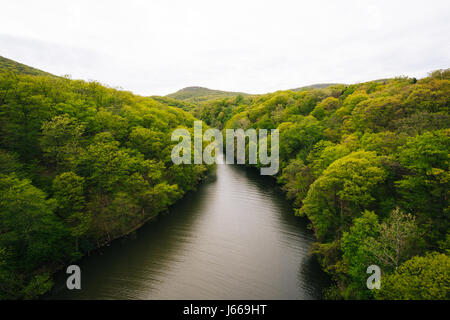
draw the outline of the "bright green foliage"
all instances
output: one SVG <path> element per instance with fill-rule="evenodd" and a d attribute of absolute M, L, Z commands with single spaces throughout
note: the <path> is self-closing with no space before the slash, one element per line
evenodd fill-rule
<path fill-rule="evenodd" d="M 280 133 L 280 156 L 281 160 L 292 158 L 300 149 L 301 151 L 298 156 L 304 160 L 311 149 L 313 148 L 314 144 L 320 140 L 322 136 L 322 129 L 318 121 L 313 116 L 303 118 L 299 123 L 289 123 L 285 122 L 278 126 Z"/>
<path fill-rule="evenodd" d="M 165 143 L 164 138 L 165 140 L 164 133 L 141 127 L 135 127 L 130 134 L 129 139 L 129 143 L 130 147 L 137 150 L 141 153 L 148 158 L 169 157 L 171 150 Z"/>
<path fill-rule="evenodd" d="M 47 200 L 45 193 L 33 186 L 29 180 L 21 180 L 12 175 L 8 176 L 0 175 L 0 191 L 2 195 L 0 202 L 1 231 L 0 240 L 1 247 L 6 247 L 8 252 L 11 252 L 17 266 L 21 269 L 26 270 L 41 264 L 46 261 L 51 261 L 55 256 L 55 251 L 60 245 L 61 237 L 65 234 L 61 224 L 53 213 L 55 206 L 55 202 L 53 199 Z"/>
<path fill-rule="evenodd" d="M 329 141 L 325 140 L 322 140 L 314 146 L 314 150 L 310 152 L 307 161 L 311 162 L 310 166 L 312 170 L 315 177 L 320 177 L 325 169 L 336 160 L 337 160 L 347 155 L 351 152 L 350 148 L 345 144 L 336 145 Z"/>
<path fill-rule="evenodd" d="M 75 238 L 75 254 L 78 253 L 78 239 L 86 233 L 90 226 L 91 218 L 90 213 L 85 211 L 86 200 L 84 194 L 84 178 L 78 176 L 72 172 L 65 172 L 55 178 L 53 182 L 53 189 L 54 193 L 53 195 L 57 202 L 57 206 L 56 213 L 66 225 L 70 232 L 71 236 Z"/>
<path fill-rule="evenodd" d="M 401 300 L 446 300 L 450 299 L 450 257 L 445 254 L 431 253 L 423 257 L 418 256 L 411 259 L 402 264 L 394 273 L 382 277 L 382 283 L 381 290 L 374 295 L 378 299 Z"/>
<path fill-rule="evenodd" d="M 408 137 L 404 132 L 396 133 L 389 131 L 385 131 L 378 133 L 366 133 L 362 136 L 361 141 L 361 145 L 363 145 L 365 150 L 370 151 L 376 151 L 377 154 L 389 156 L 395 154 L 400 146 L 404 145 Z"/>
<path fill-rule="evenodd" d="M 171 132 L 178 127 L 191 128 L 196 115 L 208 125 L 220 128 L 280 129 L 280 171 L 277 178 L 293 202 L 297 213 L 308 217 L 318 238 L 312 249 L 325 269 L 338 282 L 332 295 L 347 298 L 371 298 L 372 294 L 364 287 L 364 267 L 373 263 L 382 265 L 386 288 L 378 297 L 397 298 L 422 297 L 448 297 L 448 273 L 445 280 L 434 270 L 441 270 L 443 256 L 425 256 L 430 250 L 448 253 L 449 205 L 449 109 L 450 83 L 449 70 L 437 70 L 424 79 L 396 78 L 357 84 L 316 86 L 252 96 L 190 87 L 169 97 L 142 97 L 103 86 L 96 82 L 75 81 L 43 74 L 38 70 L 1 60 L 0 88 L 0 298 L 28 298 L 45 291 L 51 283 L 43 270 L 50 265 L 67 263 L 89 250 L 133 230 L 167 208 L 199 182 L 209 169 L 203 165 L 174 165 L 169 156 L 174 143 L 170 141 Z M 431 284 L 418 290 L 416 275 L 410 286 L 397 286 L 394 281 L 411 278 L 405 265 L 413 267 Z M 11 67 L 24 74 L 10 73 Z"/>
<path fill-rule="evenodd" d="M 34 293 L 38 294 L 42 291 L 36 292 L 36 286 L 31 284 L 25 285 L 30 281 L 37 281 L 30 278 L 30 271 L 42 266 L 46 263 L 60 259 L 67 255 L 67 232 L 62 224 L 53 213 L 55 203 L 54 199 L 48 200 L 44 192 L 31 185 L 30 180 L 21 180 L 13 175 L 0 175 L 0 264 L 4 265 L 0 273 L 1 287 L 0 297 L 10 298 L 26 296 L 31 297 Z"/>
<path fill-rule="evenodd" d="M 365 290 L 367 275 L 366 270 L 368 266 L 374 264 L 376 261 L 372 255 L 367 251 L 368 238 L 375 238 L 378 236 L 380 228 L 377 215 L 372 211 L 365 211 L 362 216 L 354 219 L 353 223 L 348 232 L 344 232 L 341 243 L 342 253 L 344 262 L 348 267 L 347 274 L 353 280 L 349 286 L 351 288 L 356 286 L 355 295 L 364 294 L 369 298 L 370 292 Z"/>
<path fill-rule="evenodd" d="M 0 72 L 13 72 L 23 74 L 35 75 L 52 76 L 52 75 L 46 72 L 40 70 L 17 62 L 6 58 L 1 56 L 0 57 Z"/>
<path fill-rule="evenodd" d="M 80 146 L 81 142 L 81 137 L 85 129 L 84 125 L 77 123 L 77 120 L 66 115 L 56 116 L 50 120 L 52 121 L 44 122 L 42 126 L 42 138 L 40 144 L 46 158 L 55 160 L 57 166 L 62 166 L 69 167 L 83 151 Z"/>
<path fill-rule="evenodd" d="M 85 205 L 84 188 L 83 186 L 84 182 L 84 178 L 78 176 L 72 172 L 65 172 L 58 176 L 54 179 L 53 184 L 54 197 L 57 201 L 57 214 L 62 217 L 64 217 L 71 212 L 75 212 L 83 210 Z"/>
<path fill-rule="evenodd" d="M 78 258 L 88 251 L 113 239 L 127 234 L 161 212 L 166 210 L 188 190 L 192 190 L 205 175 L 207 168 L 203 165 L 177 166 L 171 162 L 170 152 L 174 144 L 171 140 L 171 132 L 177 127 L 192 127 L 195 118 L 190 114 L 172 105 L 174 100 L 145 98 L 103 86 L 96 82 L 77 81 L 41 74 L 37 76 L 17 74 L 7 71 L 0 74 L 0 298 L 31 298 L 48 290 L 52 283 L 48 273 Z"/>
<path fill-rule="evenodd" d="M 382 265 L 384 274 L 391 274 L 401 263 L 415 255 L 423 255 L 429 251 L 448 252 L 449 208 L 449 133 L 450 79 L 448 69 L 435 71 L 423 79 L 401 77 L 351 85 L 332 85 L 277 92 L 245 98 L 237 104 L 234 97 L 201 102 L 194 113 L 209 124 L 222 128 L 280 129 L 280 170 L 277 179 L 294 205 L 296 214 L 308 216 L 318 239 L 312 250 L 318 257 L 324 269 L 338 282 L 330 297 L 357 298 L 373 298 L 372 292 L 365 287 L 366 269 L 372 263 Z"/>
<path fill-rule="evenodd" d="M 358 151 L 333 162 L 311 186 L 307 196 L 303 203 L 301 213 L 306 214 L 313 223 L 317 236 L 321 239 L 329 239 L 339 230 L 349 225 L 353 217 L 358 214 L 364 209 L 369 207 L 376 200 L 374 197 L 375 191 L 386 178 L 386 173 L 381 164 L 381 159 L 372 152 Z"/>
<path fill-rule="evenodd" d="M 432 243 L 442 239 L 448 231 L 450 226 L 448 215 L 450 213 L 448 204 L 450 185 L 449 186 L 450 178 L 449 168 L 450 160 L 449 156 L 450 144 L 450 134 L 449 130 L 440 130 L 438 131 L 428 132 L 409 139 L 405 145 L 400 149 L 398 156 L 399 162 L 408 170 L 408 174 L 403 176 L 403 178 L 396 182 L 396 186 L 403 197 L 402 205 L 410 211 L 420 215 L 421 222 L 427 225 L 425 235 Z"/>
<path fill-rule="evenodd" d="M 226 91 L 214 90 L 202 87 L 186 87 L 174 93 L 168 95 L 167 97 L 179 100 L 186 101 L 193 103 L 197 103 L 203 101 L 222 98 L 227 97 L 231 97 L 247 95 L 244 93 L 232 92 Z"/>
<path fill-rule="evenodd" d="M 287 198 L 294 201 L 295 205 L 299 207 L 306 196 L 310 185 L 311 185 L 314 180 L 310 168 L 304 164 L 304 162 L 300 159 L 292 159 L 287 166 L 283 168 L 282 173 L 278 179 L 279 183 L 283 184 L 283 190 L 287 193 Z"/>

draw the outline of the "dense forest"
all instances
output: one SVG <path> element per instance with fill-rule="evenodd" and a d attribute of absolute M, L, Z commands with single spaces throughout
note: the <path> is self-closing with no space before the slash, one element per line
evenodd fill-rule
<path fill-rule="evenodd" d="M 233 128 L 280 129 L 280 170 L 276 178 L 294 207 L 297 215 L 307 218 L 316 236 L 311 252 L 317 256 L 324 270 L 331 275 L 335 284 L 324 293 L 328 299 L 450 299 L 449 168 L 450 130 L 450 70 L 439 70 L 422 79 L 404 78 L 387 79 L 351 85 L 337 84 L 319 85 L 261 95 L 252 95 L 201 88 L 186 90 L 164 97 L 144 97 L 91 82 L 54 76 L 3 58 L 0 62 L 0 299 L 27 299 L 39 296 L 51 289 L 53 272 L 114 239 L 130 233 L 152 218 L 165 211 L 206 176 L 211 168 L 204 165 L 174 165 L 171 160 L 171 132 L 180 126 L 192 131 L 195 118 L 203 120 L 205 125 L 222 129 Z M 373 264 L 381 266 L 383 280 L 381 290 L 366 290 L 367 267 Z"/>
<path fill-rule="evenodd" d="M 291 90 L 256 96 L 238 95 L 232 98 L 204 101 L 191 111 L 211 126 L 222 128 L 265 129 L 278 128 L 280 132 L 280 172 L 276 178 L 293 204 L 297 215 L 307 217 L 317 239 L 312 249 L 325 271 L 331 275 L 337 284 L 325 292 L 328 299 L 450 299 L 450 291 L 449 172 L 450 128 L 450 70 L 434 71 L 425 79 L 405 78 L 387 79 L 352 85 L 333 85 L 322 88 L 305 88 L 296 92 Z M 367 267 L 373 264 L 378 265 L 382 272 L 382 290 L 368 290 L 366 286 Z"/>
<path fill-rule="evenodd" d="M 96 82 L 77 81 L 36 72 L 31 68 L 3 59 L 1 63 L 0 84 L 0 299 L 22 299 L 33 298 L 47 292 L 52 286 L 52 272 L 76 260 L 91 250 L 101 246 L 115 238 L 128 234 L 159 213 L 164 211 L 185 193 L 190 190 L 207 174 L 208 168 L 203 165 L 172 165 L 171 150 L 175 142 L 171 142 L 171 132 L 179 126 L 192 130 L 193 116 L 185 111 L 152 99 L 105 87 Z"/>

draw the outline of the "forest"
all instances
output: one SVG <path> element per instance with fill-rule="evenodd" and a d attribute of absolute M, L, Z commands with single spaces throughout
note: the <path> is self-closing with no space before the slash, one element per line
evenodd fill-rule
<path fill-rule="evenodd" d="M 307 218 L 317 238 L 310 253 L 317 256 L 324 269 L 336 283 L 324 293 L 327 299 L 450 299 L 450 290 L 449 175 L 450 125 L 450 69 L 431 72 L 428 77 L 421 79 L 401 77 L 351 85 L 335 84 L 321 88 L 303 88 L 260 95 L 253 95 L 203 101 L 191 112 L 211 126 L 224 129 L 233 128 L 278 129 L 280 133 L 280 169 L 277 180 L 294 206 L 296 214 Z M 380 290 L 367 290 L 366 283 L 367 275 L 366 270 L 369 265 L 378 265 L 382 270 L 383 284 Z"/>
<path fill-rule="evenodd" d="M 209 169 L 206 165 L 173 165 L 170 155 L 174 143 L 170 139 L 171 132 L 180 126 L 192 131 L 193 116 L 177 107 L 167 105 L 159 101 L 106 87 L 96 82 L 75 81 L 68 78 L 36 74 L 37 70 L 21 66 L 10 69 L 10 60 L 8 65 L 2 64 L 0 76 L 0 299 L 30 299 L 42 295 L 52 287 L 52 273 L 78 259 L 92 250 L 133 231 L 150 219 L 165 211 L 187 192 L 194 189 L 199 181 L 206 176 Z"/>
<path fill-rule="evenodd" d="M 307 220 L 317 239 L 311 250 L 335 284 L 324 292 L 327 299 L 450 299 L 449 166 L 450 134 L 450 70 L 437 70 L 422 79 L 402 77 L 349 85 L 337 84 L 255 95 L 200 90 L 200 98 L 189 92 L 178 95 L 145 97 L 108 87 L 94 81 L 72 80 L 68 77 L 58 77 L 5 60 L 0 60 L 0 299 L 29 299 L 39 297 L 52 288 L 52 273 L 97 248 L 136 229 L 168 208 L 199 183 L 214 167 L 204 165 L 173 165 L 170 155 L 175 142 L 170 141 L 171 132 L 178 127 L 192 130 L 193 121 L 200 118 L 206 126 L 224 129 L 278 129 L 280 133 L 280 170 L 276 178 L 298 215 Z M 375 264 L 382 268 L 383 284 L 380 290 L 366 290 L 367 266 Z"/>

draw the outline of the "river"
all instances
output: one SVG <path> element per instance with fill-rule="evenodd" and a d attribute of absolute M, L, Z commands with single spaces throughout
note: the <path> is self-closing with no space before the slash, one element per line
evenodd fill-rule
<path fill-rule="evenodd" d="M 330 282 L 317 263 L 308 253 L 314 238 L 312 233 L 306 227 L 306 221 L 294 216 L 292 208 L 271 177 L 260 176 L 258 171 L 235 165 L 217 165 L 217 172 L 200 185 L 197 191 L 188 194 L 165 214 L 148 223 L 136 232 L 134 237 L 116 241 L 77 262 L 81 269 L 82 290 L 68 290 L 65 286 L 65 273 L 59 273 L 51 298 L 56 299 L 321 299 L 323 289 Z"/>

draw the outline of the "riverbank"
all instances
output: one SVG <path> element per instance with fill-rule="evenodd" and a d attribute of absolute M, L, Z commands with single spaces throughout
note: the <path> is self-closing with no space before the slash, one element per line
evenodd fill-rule
<path fill-rule="evenodd" d="M 305 221 L 294 216 L 292 210 L 273 180 L 241 166 L 217 165 L 217 174 L 211 175 L 198 187 L 198 191 L 189 193 L 172 207 L 169 214 L 160 215 L 155 221 L 146 224 L 136 231 L 136 236 L 124 241 L 114 241 L 91 256 L 80 259 L 79 264 L 82 271 L 82 290 L 66 290 L 65 285 L 66 274 L 61 273 L 51 299 L 319 299 L 323 290 L 328 284 L 328 280 L 315 259 L 307 254 L 314 237 L 306 227 Z"/>
<path fill-rule="evenodd" d="M 113 243 L 119 241 L 127 239 L 129 237 L 133 238 L 132 234 L 133 234 L 147 224 L 152 223 L 160 217 L 161 215 L 170 214 L 171 209 L 190 194 L 198 191 L 195 189 L 190 191 L 183 195 L 183 197 L 163 211 L 157 213 L 147 218 L 142 222 L 132 227 L 128 230 L 122 234 L 111 238 L 107 241 L 97 242 L 97 247 L 87 252 L 81 256 L 77 259 L 69 263 L 60 263 L 55 265 L 47 266 L 43 268 L 39 271 L 40 273 L 44 272 L 49 273 L 53 278 L 56 274 L 60 274 L 59 278 L 63 277 L 67 277 L 65 272 L 66 268 L 70 265 L 76 265 L 82 260 L 92 255 L 98 254 L 103 248 L 108 247 Z M 215 166 L 209 166 L 209 170 L 207 172 L 198 182 L 196 186 L 197 187 L 203 183 L 207 179 L 211 176 L 214 176 Z M 50 288 L 49 290 L 41 295 L 41 298 L 47 299 L 52 295 L 53 288 Z"/>

